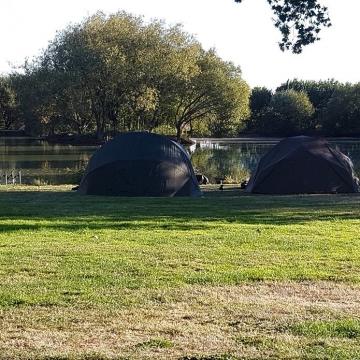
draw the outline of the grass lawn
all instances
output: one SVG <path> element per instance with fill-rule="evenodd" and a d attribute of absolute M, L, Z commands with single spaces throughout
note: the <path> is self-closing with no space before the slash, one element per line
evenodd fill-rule
<path fill-rule="evenodd" d="M 203 186 L 204 198 L 135 198 L 79 196 L 68 186 L 0 186 L 0 359 L 84 360 L 137 359 L 215 360 L 258 359 L 360 359 L 360 194 L 332 195 L 273 196 L 247 194 L 235 186 L 226 186 L 222 195 L 216 186 Z"/>

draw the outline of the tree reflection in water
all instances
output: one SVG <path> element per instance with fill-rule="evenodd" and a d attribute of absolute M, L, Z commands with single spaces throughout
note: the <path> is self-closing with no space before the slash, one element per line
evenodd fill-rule
<path fill-rule="evenodd" d="M 218 140 L 214 141 L 208 140 L 198 141 L 189 151 L 195 172 L 205 174 L 210 180 L 210 182 L 215 182 L 215 177 L 222 177 L 226 176 L 240 183 L 243 179 L 247 179 L 255 168 L 260 158 L 275 145 L 281 139 L 268 139 L 266 140 L 256 139 L 241 141 L 235 139 L 226 141 Z M 356 174 L 360 176 L 360 139 L 329 139 L 329 141 L 352 160 Z"/>
<path fill-rule="evenodd" d="M 98 146 L 53 145 L 35 139 L 17 138 L 0 138 L 0 172 L 13 169 L 22 170 L 22 183 L 32 183 L 34 179 L 51 184 L 78 183 L 89 159 L 98 148 Z M 188 148 L 193 166 L 196 172 L 207 176 L 211 183 L 215 183 L 215 178 L 227 176 L 232 181 L 241 181 L 248 178 L 256 166 L 260 158 L 277 143 L 280 139 L 258 139 L 232 139 L 226 140 L 198 139 L 195 145 Z M 327 139 L 352 160 L 356 173 L 360 176 L 360 139 Z"/>

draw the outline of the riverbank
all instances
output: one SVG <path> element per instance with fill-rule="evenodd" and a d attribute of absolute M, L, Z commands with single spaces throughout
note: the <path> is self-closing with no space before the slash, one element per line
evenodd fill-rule
<path fill-rule="evenodd" d="M 62 134 L 57 134 L 53 135 L 50 135 L 41 139 L 53 144 L 62 144 L 78 146 L 82 146 L 103 145 L 107 141 L 111 139 L 111 137 L 104 140 L 100 140 L 94 135 L 84 135 Z M 193 145 L 195 142 L 190 139 L 180 138 L 180 144 L 185 145 Z M 167 137 L 174 141 L 177 141 L 176 137 L 169 136 Z"/>
<path fill-rule="evenodd" d="M 88 146 L 97 145 L 103 145 L 105 142 L 105 140 L 100 140 L 94 135 L 85 135 L 63 134 L 54 134 L 42 138 L 42 140 L 44 140 L 51 144 L 61 144 L 68 145 L 83 146 L 90 145 Z"/>
<path fill-rule="evenodd" d="M 25 137 L 27 136 L 26 131 L 22 130 L 0 130 L 0 137 Z"/>

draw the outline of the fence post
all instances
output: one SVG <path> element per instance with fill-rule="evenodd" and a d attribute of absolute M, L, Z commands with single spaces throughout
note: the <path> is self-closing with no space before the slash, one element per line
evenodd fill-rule
<path fill-rule="evenodd" d="M 14 185 L 17 183 L 21 184 L 22 182 L 22 174 L 21 169 L 18 170 L 14 169 L 9 172 L 7 171 L 9 170 L 1 170 L 0 173 L 0 185 L 7 185 L 11 183 Z M 2 179 L 4 178 L 5 180 Z"/>
<path fill-rule="evenodd" d="M 15 170 L 14 168 L 11 172 L 11 174 L 12 184 L 15 185 L 16 181 Z"/>

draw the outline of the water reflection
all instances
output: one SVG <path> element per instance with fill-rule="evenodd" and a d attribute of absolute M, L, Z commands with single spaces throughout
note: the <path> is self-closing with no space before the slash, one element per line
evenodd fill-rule
<path fill-rule="evenodd" d="M 192 163 L 196 172 L 204 173 L 209 178 L 211 182 L 215 182 L 215 178 L 220 177 L 227 177 L 227 179 L 238 183 L 249 177 L 251 172 L 255 168 L 260 157 L 276 144 L 280 140 L 250 140 L 245 141 L 233 140 L 197 140 L 195 147 L 191 154 Z"/>
<path fill-rule="evenodd" d="M 97 150 L 98 146 L 53 145 L 41 140 L 26 138 L 0 138 L 0 176 L 5 170 L 9 172 L 14 169 L 22 171 L 22 182 L 28 184 L 36 183 L 38 181 L 49 184 L 78 183 L 82 173 L 93 153 Z M 213 183 L 216 177 L 222 177 L 226 176 L 232 181 L 240 181 L 248 177 L 255 168 L 261 156 L 273 147 L 280 139 L 240 139 L 234 140 L 210 139 L 197 139 L 195 145 L 187 148 L 196 172 L 205 174 Z M 329 141 L 353 161 L 356 173 L 360 175 L 360 139 L 330 139 Z"/>
<path fill-rule="evenodd" d="M 98 147 L 96 146 L 86 146 L 78 147 L 70 145 L 53 145 L 45 141 L 28 138 L 0 138 L 0 174 L 9 173 L 12 169 L 21 170 L 22 176 L 22 183 L 32 184 L 38 182 L 52 184 L 73 183 L 78 181 L 79 173 L 84 170 L 91 156 Z"/>
<path fill-rule="evenodd" d="M 239 180 L 249 177 L 251 173 L 255 168 L 260 158 L 268 151 L 278 143 L 282 139 L 244 139 L 242 140 L 198 140 L 191 154 L 192 163 L 196 171 L 204 173 L 213 181 L 215 177 L 223 176 L 227 175 L 233 179 Z M 360 139 L 328 139 L 335 147 L 349 157 L 353 162 L 355 171 L 359 176 L 360 172 Z"/>

